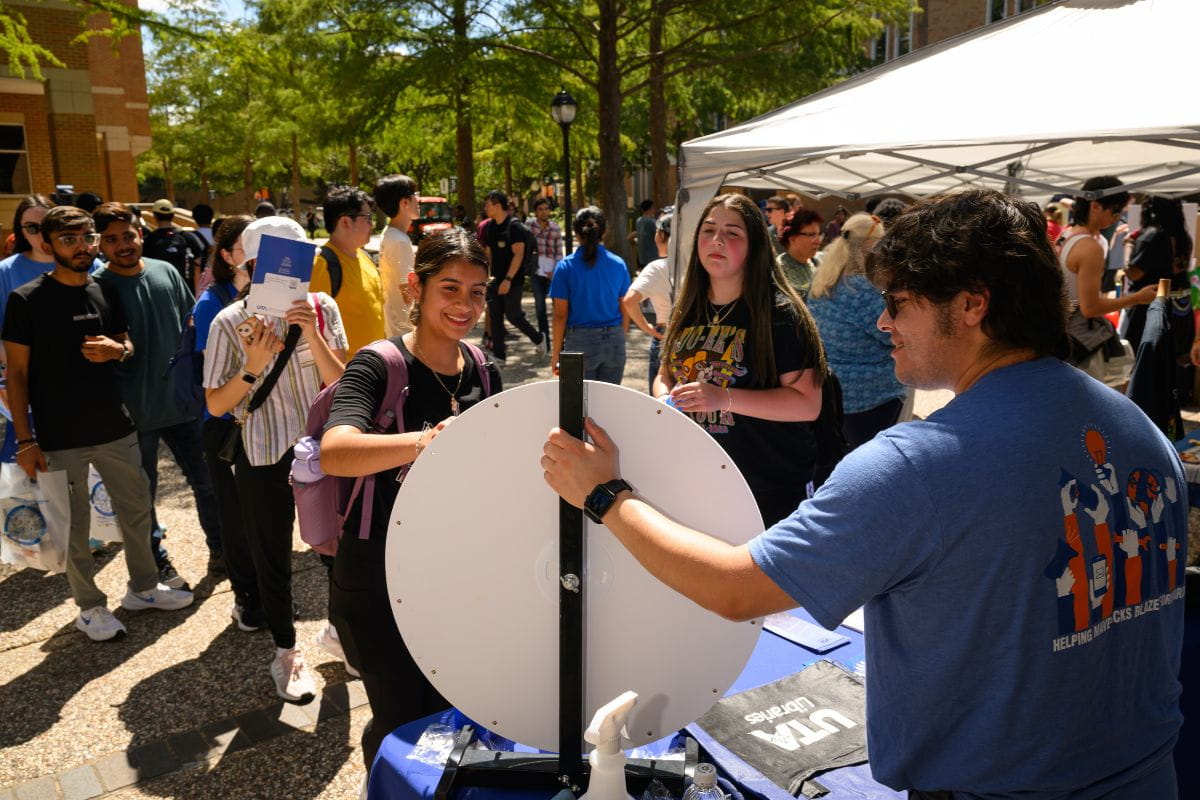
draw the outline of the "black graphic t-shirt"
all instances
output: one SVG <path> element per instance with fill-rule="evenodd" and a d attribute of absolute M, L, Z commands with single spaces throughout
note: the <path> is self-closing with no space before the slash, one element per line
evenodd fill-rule
<path fill-rule="evenodd" d="M 135 430 L 121 395 L 115 361 L 91 362 L 82 357 L 84 337 L 105 335 L 112 338 L 128 332 L 128 323 L 116 291 L 89 278 L 83 286 L 67 286 L 46 273 L 13 291 L 8 298 L 2 336 L 4 340 L 30 347 L 28 388 L 34 428 L 43 451 L 88 447 L 113 442 Z"/>
<path fill-rule="evenodd" d="M 806 484 L 811 480 L 816 451 L 811 423 L 770 421 L 722 411 L 688 414 L 720 443 L 747 480 L 767 527 L 790 514 L 806 496 Z M 750 318 L 745 303 L 739 301 L 715 326 L 708 320 L 685 327 L 676 350 L 669 357 L 670 370 L 677 384 L 703 380 L 723 388 L 753 388 L 754 377 L 751 372 L 755 347 L 764 345 L 749 341 Z M 777 374 L 816 367 L 807 357 L 792 310 L 786 307 L 776 307 L 772 313 L 772 346 Z"/>

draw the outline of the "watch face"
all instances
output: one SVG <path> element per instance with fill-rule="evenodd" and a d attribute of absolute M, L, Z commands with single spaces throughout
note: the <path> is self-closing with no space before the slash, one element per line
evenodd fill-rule
<path fill-rule="evenodd" d="M 613 495 L 603 486 L 598 486 L 589 494 L 585 501 L 584 508 L 585 513 L 596 523 L 601 523 L 601 519 L 611 506 L 614 499 Z"/>

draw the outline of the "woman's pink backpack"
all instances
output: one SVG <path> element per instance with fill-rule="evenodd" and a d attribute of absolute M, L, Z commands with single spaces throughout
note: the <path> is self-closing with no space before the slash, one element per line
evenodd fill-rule
<path fill-rule="evenodd" d="M 354 478 L 325 475 L 320 464 L 320 440 L 329 417 L 338 381 L 321 390 L 309 410 L 303 435 L 294 447 L 294 457 L 290 475 L 302 540 L 323 555 L 335 555 L 346 517 L 360 494 L 373 499 L 376 474 Z M 366 348 L 381 356 L 387 368 L 387 388 L 373 424 L 373 432 L 382 433 L 395 424 L 397 433 L 404 432 L 403 406 L 408 390 L 408 369 L 403 354 L 392 341 L 385 339 L 371 343 Z M 485 397 L 491 393 L 490 378 L 482 351 L 467 342 L 467 348 L 476 364 Z M 367 498 L 363 503 L 359 533 L 359 539 L 369 538 L 375 503 Z"/>

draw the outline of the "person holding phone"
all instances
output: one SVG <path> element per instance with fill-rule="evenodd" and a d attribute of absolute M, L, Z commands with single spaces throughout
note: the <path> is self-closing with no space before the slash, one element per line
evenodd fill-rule
<path fill-rule="evenodd" d="M 246 301 L 250 286 L 248 282 L 236 300 L 218 313 L 211 324 L 205 353 L 204 382 L 207 410 L 216 417 L 232 412 L 238 421 L 230 441 L 239 497 L 255 498 L 241 505 L 243 525 L 257 578 L 262 609 L 277 650 L 269 670 L 278 695 L 289 702 L 307 702 L 315 693 L 315 686 L 296 645 L 292 591 L 291 556 L 295 506 L 289 478 L 294 444 L 301 437 L 308 410 L 323 385 L 334 383 L 343 373 L 348 344 L 337 302 L 321 291 L 295 303 L 285 317 L 259 317 L 251 312 Z M 264 233 L 305 242 L 305 232 L 298 222 L 282 217 L 264 217 L 247 226 L 233 249 L 243 251 L 238 267 L 251 273 Z"/>

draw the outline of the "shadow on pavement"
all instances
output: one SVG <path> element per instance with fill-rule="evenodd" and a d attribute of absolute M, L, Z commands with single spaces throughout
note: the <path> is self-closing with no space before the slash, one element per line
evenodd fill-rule
<path fill-rule="evenodd" d="M 41 571 L 27 568 L 16 572 L 0 582 L 0 597 L 4 598 L 0 605 L 0 632 L 17 631 L 36 618 L 49 611 L 71 601 L 70 591 L 65 574 L 50 575 Z M 110 545 L 94 557 L 96 574 L 121 552 L 119 545 Z"/>
<path fill-rule="evenodd" d="M 90 682 L 114 671 L 122 664 L 175 628 L 181 626 L 200 607 L 196 603 L 184 609 L 169 612 L 149 611 L 127 612 L 109 598 L 110 607 L 116 606 L 115 616 L 125 623 L 129 632 L 126 636 L 108 642 L 91 642 L 84 634 L 77 632 L 73 621 L 56 632 L 41 648 L 49 654 L 38 665 L 0 687 L 0 717 L 7 722 L 0 730 L 0 749 L 24 744 L 49 729 L 59 721 L 62 709 L 71 698 Z M 204 594 L 211 592 L 211 584 L 204 587 Z"/>
<path fill-rule="evenodd" d="M 173 665 L 139 682 L 118 714 L 133 736 L 124 760 L 136 772 L 141 794 L 180 798 L 255 797 L 317 798 L 355 750 L 349 739 L 349 699 L 344 672 L 335 665 L 323 665 L 322 677 L 344 682 L 325 685 L 323 693 L 304 706 L 279 701 L 267 671 L 274 649 L 267 632 L 245 633 L 230 624 L 199 656 Z M 281 759 L 272 752 L 286 750 L 292 758 Z M 252 750 L 236 758 L 229 757 Z"/>

